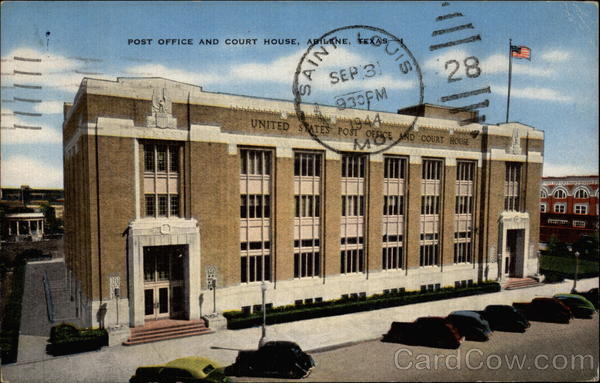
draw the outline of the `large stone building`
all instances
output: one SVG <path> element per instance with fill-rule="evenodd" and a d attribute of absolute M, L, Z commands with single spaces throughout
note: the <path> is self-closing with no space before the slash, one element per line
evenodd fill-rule
<path fill-rule="evenodd" d="M 120 78 L 116 81 L 84 79 L 73 103 L 64 105 L 65 251 L 80 316 L 89 324 L 97 324 L 100 310 L 106 312 L 105 325 L 121 322 L 134 326 L 159 318 L 197 319 L 213 311 L 213 293 L 209 290 L 208 279 L 216 278 L 216 311 L 250 308 L 261 303 L 261 278 L 268 280 L 267 303 L 277 306 L 302 301 L 329 300 L 347 294 L 367 295 L 397 289 L 431 289 L 537 273 L 537 243 L 539 236 L 539 200 L 544 132 L 518 123 L 495 125 L 461 124 L 448 108 L 424 105 L 394 113 L 380 113 L 381 123 L 372 129 L 357 132 L 363 138 L 379 129 L 404 140 L 383 153 L 367 155 L 343 136 L 343 128 L 365 111 L 320 107 L 321 116 L 307 115 L 308 121 L 324 142 L 335 142 L 343 151 L 326 150 L 298 121 L 292 102 L 206 92 L 199 87 L 158 78 Z M 409 128 L 415 115 L 419 115 L 415 129 Z"/>
<path fill-rule="evenodd" d="M 576 243 L 583 235 L 597 235 L 599 227 L 599 206 L 598 201 L 599 179 L 597 175 L 583 176 L 543 177 L 540 195 L 540 206 L 541 218 L 540 241 L 546 243 L 553 239 L 560 242 L 569 243 Z"/>

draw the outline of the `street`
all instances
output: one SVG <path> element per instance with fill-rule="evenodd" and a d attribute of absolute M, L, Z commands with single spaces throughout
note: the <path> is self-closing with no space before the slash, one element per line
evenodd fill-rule
<path fill-rule="evenodd" d="M 450 350 L 371 341 L 329 351 L 312 353 L 317 365 L 310 376 L 303 381 L 514 381 L 578 381 L 598 378 L 598 356 L 599 352 L 598 329 L 598 313 L 591 319 L 575 319 L 568 325 L 551 323 L 531 322 L 531 326 L 525 334 L 502 332 L 495 332 L 489 342 L 465 341 L 458 350 Z M 279 381 L 282 379 L 270 379 L 239 377 L 235 381 Z"/>

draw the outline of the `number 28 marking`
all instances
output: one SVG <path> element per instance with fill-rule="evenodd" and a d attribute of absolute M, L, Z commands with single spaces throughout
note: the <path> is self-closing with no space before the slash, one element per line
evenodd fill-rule
<path fill-rule="evenodd" d="M 479 62 L 478 58 L 474 56 L 470 56 L 463 60 L 463 64 L 465 68 L 465 74 L 470 78 L 474 78 L 479 77 L 481 73 L 481 69 L 479 66 Z M 448 60 L 445 64 L 445 68 L 447 71 L 450 67 L 451 72 L 448 76 L 448 83 L 463 80 L 459 77 L 453 77 L 459 69 L 460 65 L 459 61 L 455 60 Z"/>

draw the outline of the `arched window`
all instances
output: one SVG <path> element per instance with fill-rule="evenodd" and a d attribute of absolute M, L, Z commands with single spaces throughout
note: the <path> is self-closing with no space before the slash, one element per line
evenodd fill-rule
<path fill-rule="evenodd" d="M 554 197 L 559 199 L 563 199 L 567 197 L 566 192 L 562 189 L 558 189 L 554 191 L 553 195 Z"/>
<path fill-rule="evenodd" d="M 578 189 L 575 193 L 574 197 L 580 199 L 589 198 L 589 194 L 587 190 L 583 189 Z"/>
<path fill-rule="evenodd" d="M 542 189 L 541 189 L 540 193 L 540 197 L 543 198 L 547 198 L 547 194 L 546 190 Z"/>

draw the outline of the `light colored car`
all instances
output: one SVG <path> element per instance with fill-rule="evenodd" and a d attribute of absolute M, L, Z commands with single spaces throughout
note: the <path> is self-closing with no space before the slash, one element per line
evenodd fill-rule
<path fill-rule="evenodd" d="M 211 360 L 203 357 L 190 356 L 190 357 L 179 358 L 162 365 L 154 365 L 138 367 L 134 375 L 130 379 L 129 383 L 146 383 L 189 382 L 206 382 L 223 383 L 230 382 L 230 379 L 223 373 L 223 369 L 217 364 Z"/>

